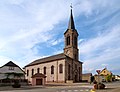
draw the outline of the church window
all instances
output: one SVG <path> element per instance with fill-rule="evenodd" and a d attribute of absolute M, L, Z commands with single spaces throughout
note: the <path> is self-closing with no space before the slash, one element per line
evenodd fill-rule
<path fill-rule="evenodd" d="M 74 58 L 77 59 L 77 55 L 75 53 Z"/>
<path fill-rule="evenodd" d="M 44 74 L 46 74 L 46 67 L 44 67 Z"/>
<path fill-rule="evenodd" d="M 81 80 L 81 68 L 79 66 L 79 80 Z"/>
<path fill-rule="evenodd" d="M 77 69 L 77 64 L 75 64 L 75 69 Z"/>
<path fill-rule="evenodd" d="M 34 74 L 34 69 L 32 69 L 32 77 Z"/>
<path fill-rule="evenodd" d="M 37 73 L 40 73 L 40 68 L 37 68 Z"/>
<path fill-rule="evenodd" d="M 70 74 L 70 63 L 68 66 L 68 74 Z"/>
<path fill-rule="evenodd" d="M 68 66 L 68 80 L 70 80 L 70 63 Z"/>
<path fill-rule="evenodd" d="M 63 64 L 60 64 L 59 67 L 59 73 L 63 73 Z"/>
<path fill-rule="evenodd" d="M 79 75 L 81 72 L 81 68 L 79 66 Z"/>
<path fill-rule="evenodd" d="M 54 74 L 54 66 L 52 64 L 51 69 L 51 74 Z"/>
<path fill-rule="evenodd" d="M 75 35 L 74 40 L 74 45 L 77 46 L 77 37 Z"/>
<path fill-rule="evenodd" d="M 66 39 L 66 45 L 70 45 L 70 36 L 68 35 Z"/>
<path fill-rule="evenodd" d="M 29 70 L 27 70 L 27 76 L 29 76 Z"/>

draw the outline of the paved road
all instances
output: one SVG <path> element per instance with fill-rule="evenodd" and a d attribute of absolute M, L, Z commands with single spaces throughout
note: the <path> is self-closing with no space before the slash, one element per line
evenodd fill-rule
<path fill-rule="evenodd" d="M 0 92 L 92 92 L 90 91 L 93 87 L 93 85 L 87 84 L 79 84 L 78 82 L 78 84 L 62 86 L 49 86 L 41 87 L 43 86 L 28 87 L 23 87 L 18 89 L 8 88 L 4 88 L 0 87 Z M 114 82 L 112 83 L 106 83 L 105 86 L 106 84 L 106 89 L 102 90 L 97 90 L 93 92 L 120 92 L 120 82 Z"/>
<path fill-rule="evenodd" d="M 58 87 L 60 88 L 40 88 L 30 89 L 18 90 L 4 91 L 0 91 L 3 92 L 88 92 L 92 89 L 89 88 L 86 88 L 82 87 L 84 88 L 72 87 L 65 87 L 67 88 L 61 87 L 62 88 Z"/>

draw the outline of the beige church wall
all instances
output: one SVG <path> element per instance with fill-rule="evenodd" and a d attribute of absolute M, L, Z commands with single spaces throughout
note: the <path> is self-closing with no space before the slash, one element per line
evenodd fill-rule
<path fill-rule="evenodd" d="M 58 82 L 65 82 L 65 59 L 64 59 L 60 61 L 58 61 L 58 65 L 63 64 L 63 73 L 59 73 L 59 65 L 58 68 Z"/>
<path fill-rule="evenodd" d="M 34 69 L 34 74 L 37 73 L 37 68 L 40 68 L 40 73 L 42 73 L 43 75 L 44 69 L 42 68 L 46 67 L 46 74 L 47 78 L 46 76 L 46 82 L 61 82 L 65 81 L 65 70 L 64 72 L 65 66 L 65 62 L 63 61 L 65 61 L 63 58 L 62 60 L 58 60 L 49 62 L 43 63 L 37 65 L 31 66 L 25 68 L 25 70 L 26 74 L 28 69 L 29 71 L 29 76 L 26 75 L 26 79 L 27 79 L 31 82 L 32 81 L 31 76 L 32 78 L 32 69 Z M 59 64 L 63 64 L 63 73 L 61 74 L 59 74 Z M 52 64 L 54 67 L 54 74 L 51 74 L 51 68 Z"/>

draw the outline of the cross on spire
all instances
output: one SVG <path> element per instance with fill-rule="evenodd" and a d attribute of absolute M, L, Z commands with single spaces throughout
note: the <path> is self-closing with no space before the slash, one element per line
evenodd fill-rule
<path fill-rule="evenodd" d="M 74 21 L 72 13 L 72 7 L 73 9 L 72 4 L 72 2 L 70 6 L 71 8 L 71 12 L 69 21 L 68 28 L 69 29 L 75 29 Z"/>
<path fill-rule="evenodd" d="M 72 8 L 72 2 L 70 6 L 72 10 L 73 6 Z"/>

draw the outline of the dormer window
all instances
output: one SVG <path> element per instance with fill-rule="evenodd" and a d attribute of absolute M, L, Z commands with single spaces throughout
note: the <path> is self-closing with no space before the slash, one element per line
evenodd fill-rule
<path fill-rule="evenodd" d="M 9 67 L 9 70 L 14 70 L 14 67 Z"/>

